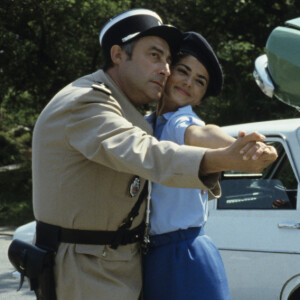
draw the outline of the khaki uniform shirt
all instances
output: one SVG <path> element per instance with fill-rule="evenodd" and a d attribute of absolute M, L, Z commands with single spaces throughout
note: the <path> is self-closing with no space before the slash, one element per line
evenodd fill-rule
<path fill-rule="evenodd" d="M 34 130 L 33 141 L 33 202 L 34 214 L 37 220 L 67 228 L 95 230 L 116 230 L 138 199 L 139 192 L 134 198 L 130 195 L 129 188 L 135 176 L 139 176 L 141 180 L 141 191 L 146 179 L 170 186 L 192 188 L 209 188 L 217 197 L 220 192 L 216 174 L 205 177 L 205 185 L 198 177 L 198 171 L 205 149 L 188 146 L 180 146 L 171 142 L 159 142 L 152 135 L 152 129 L 143 117 L 107 74 L 101 70 L 77 80 L 64 88 L 52 99 L 39 116 Z M 78 299 L 126 299 L 131 300 L 138 299 L 141 288 L 141 255 L 138 243 L 118 247 L 115 251 L 106 245 L 84 245 L 60 243 L 55 262 L 55 273 L 57 300 Z M 141 207 L 139 215 L 132 224 L 132 228 L 140 224 L 144 216 L 145 202 Z M 98 84 L 103 82 L 109 89 L 111 93 L 103 88 L 92 88 L 93 84 Z"/>

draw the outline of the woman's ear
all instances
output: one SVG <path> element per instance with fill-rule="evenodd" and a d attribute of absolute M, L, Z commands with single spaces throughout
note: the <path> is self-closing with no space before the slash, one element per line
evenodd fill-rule
<path fill-rule="evenodd" d="M 110 53 L 112 62 L 116 65 L 119 65 L 121 63 L 122 59 L 123 51 L 119 45 L 113 45 L 111 48 Z"/>

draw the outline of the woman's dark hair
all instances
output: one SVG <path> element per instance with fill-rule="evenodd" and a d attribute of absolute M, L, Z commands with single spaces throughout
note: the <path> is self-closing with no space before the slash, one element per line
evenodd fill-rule
<path fill-rule="evenodd" d="M 180 60 L 185 58 L 186 57 L 191 56 L 191 54 L 180 52 L 179 52 L 173 57 L 172 62 L 172 67 L 176 65 Z"/>

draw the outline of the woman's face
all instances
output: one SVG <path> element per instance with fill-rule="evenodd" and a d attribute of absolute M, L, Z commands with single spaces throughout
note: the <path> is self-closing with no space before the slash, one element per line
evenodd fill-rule
<path fill-rule="evenodd" d="M 180 60 L 173 66 L 164 91 L 165 95 L 164 100 L 162 100 L 168 102 L 164 104 L 171 108 L 173 111 L 181 107 L 188 105 L 194 106 L 200 103 L 202 99 L 206 92 L 208 86 L 209 80 L 209 75 L 206 69 L 203 64 L 198 61 L 194 56 L 189 55 L 185 57 Z"/>

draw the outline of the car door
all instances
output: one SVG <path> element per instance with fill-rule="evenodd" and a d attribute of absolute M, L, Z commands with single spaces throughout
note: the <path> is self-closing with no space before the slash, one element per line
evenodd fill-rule
<path fill-rule="evenodd" d="M 283 288 L 290 279 L 300 274 L 300 236 L 299 189 L 299 180 L 287 141 L 279 137 L 269 137 L 267 141 L 277 148 L 279 156 L 276 162 L 270 166 L 260 174 L 251 174 L 239 172 L 224 172 L 221 182 L 223 194 L 221 198 L 209 202 L 209 216 L 205 231 L 215 242 L 221 253 L 227 274 L 233 300 L 253 300 L 280 299 Z"/>

